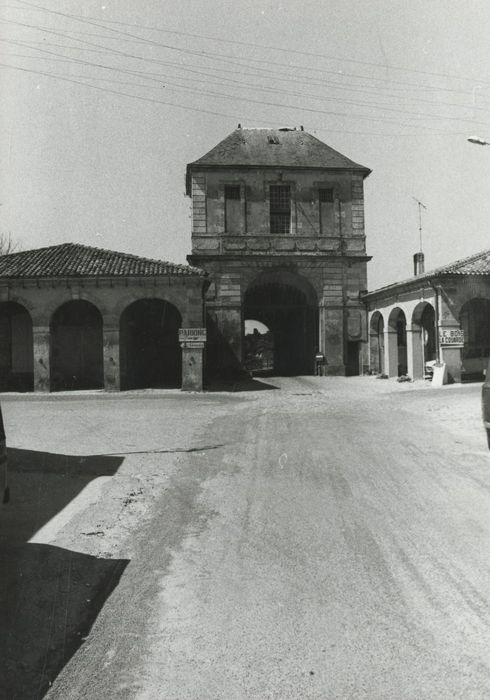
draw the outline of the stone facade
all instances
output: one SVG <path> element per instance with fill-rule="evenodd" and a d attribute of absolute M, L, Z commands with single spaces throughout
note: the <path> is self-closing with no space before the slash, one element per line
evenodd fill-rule
<path fill-rule="evenodd" d="M 207 270 L 211 282 L 205 301 L 210 331 L 207 354 L 211 373 L 229 373 L 243 365 L 244 322 L 253 310 L 257 320 L 276 322 L 276 334 L 283 335 L 282 342 L 295 345 L 295 332 L 302 324 L 309 341 L 299 352 L 296 365 L 292 359 L 288 366 L 292 373 L 313 373 L 316 349 L 325 355 L 329 374 L 359 374 L 367 360 L 367 326 L 365 310 L 359 294 L 367 289 L 363 180 L 369 171 L 334 152 L 306 133 L 259 130 L 238 130 L 206 157 L 188 166 L 188 193 L 192 198 L 192 254 L 188 258 L 191 264 Z M 287 229 L 280 233 L 274 232 L 272 195 L 276 185 L 289 195 L 285 208 L 288 219 Z M 297 143 L 302 152 L 311 145 L 315 155 L 306 153 L 298 166 L 298 159 L 285 155 L 278 166 L 264 162 L 270 148 L 273 160 L 281 160 L 279 153 L 283 140 L 290 153 Z M 264 142 L 256 163 L 243 164 L 243 148 L 254 147 L 259 138 Z M 286 311 L 304 303 L 303 320 Z M 284 301 L 282 305 L 276 294 L 272 303 L 273 287 L 282 290 Z M 318 162 L 318 153 L 325 149 L 325 162 Z M 264 289 L 263 302 L 257 288 Z M 301 298 L 287 290 L 297 290 Z M 280 312 L 284 318 L 277 324 Z"/>
<path fill-rule="evenodd" d="M 393 376 L 407 374 L 416 380 L 424 377 L 426 362 L 432 360 L 440 360 L 446 364 L 448 381 L 458 382 L 465 379 L 481 379 L 490 353 L 490 250 L 475 255 L 430 272 L 424 273 L 407 280 L 370 292 L 364 296 L 369 315 L 370 353 L 370 370 Z"/>
<path fill-rule="evenodd" d="M 179 329 L 203 327 L 203 288 L 206 279 L 203 273 L 188 274 L 189 268 L 156 263 L 155 274 L 141 274 L 151 261 L 132 256 L 67 244 L 47 249 L 37 271 L 33 263 L 39 256 L 39 251 L 27 251 L 0 258 L 0 381 L 3 389 L 29 389 L 42 392 L 56 389 L 103 388 L 109 391 L 147 386 L 180 386 L 188 390 L 201 390 L 203 385 L 202 374 L 203 346 L 184 344 L 183 357 L 179 343 Z M 79 260 L 83 274 L 60 274 L 61 269 L 50 276 L 43 272 L 62 249 L 72 266 Z M 96 258 L 99 272 L 109 257 L 119 271 L 108 275 L 91 273 L 87 258 Z M 127 258 L 131 262 L 137 261 L 138 269 L 132 272 Z M 9 268 L 1 269 L 8 257 Z M 126 264 L 128 274 L 120 274 Z M 161 372 L 151 365 L 161 364 Z M 133 368 L 139 365 L 139 375 Z"/>

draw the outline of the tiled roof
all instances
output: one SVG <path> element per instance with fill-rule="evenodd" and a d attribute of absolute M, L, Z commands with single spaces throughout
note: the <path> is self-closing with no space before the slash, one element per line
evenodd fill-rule
<path fill-rule="evenodd" d="M 394 290 L 398 287 L 409 285 L 415 285 L 421 281 L 430 279 L 446 275 L 490 275 L 490 249 L 488 249 L 421 274 L 368 292 L 367 296 L 374 295 Z"/>
<path fill-rule="evenodd" d="M 433 274 L 459 274 L 486 275 L 490 274 L 490 248 L 481 252 L 438 268 L 431 273 Z"/>
<path fill-rule="evenodd" d="M 188 169 L 192 169 L 196 166 L 235 166 L 324 168 L 357 170 L 367 175 L 371 172 L 367 167 L 357 164 L 348 158 L 305 131 L 293 129 L 247 129 L 237 128 L 204 156 L 188 165 Z"/>
<path fill-rule="evenodd" d="M 129 276 L 146 277 L 174 275 L 206 275 L 204 271 L 194 267 L 141 257 L 129 254 L 72 243 L 58 245 L 13 253 L 0 256 L 0 278 L 90 277 L 97 276 L 109 277 L 114 276 Z"/>

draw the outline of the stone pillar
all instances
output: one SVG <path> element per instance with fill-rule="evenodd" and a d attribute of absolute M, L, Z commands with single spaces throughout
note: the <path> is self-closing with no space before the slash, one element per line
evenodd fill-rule
<path fill-rule="evenodd" d="M 319 311 L 323 316 L 323 322 L 320 327 L 323 327 L 323 341 L 320 345 L 327 362 L 326 370 L 328 375 L 345 376 L 344 349 L 344 313 L 342 308 L 331 308 L 325 307 Z"/>
<path fill-rule="evenodd" d="M 103 336 L 103 353 L 104 375 L 104 389 L 107 391 L 116 391 L 120 390 L 120 368 L 119 327 L 107 326 L 104 323 Z"/>
<path fill-rule="evenodd" d="M 181 342 L 182 352 L 182 391 L 192 391 L 201 392 L 203 389 L 203 357 L 205 342 Z"/>
<path fill-rule="evenodd" d="M 423 379 L 424 375 L 424 355 L 423 336 L 420 329 L 411 330 L 407 329 L 406 331 L 407 345 L 407 358 L 408 374 L 413 379 Z"/>
<path fill-rule="evenodd" d="M 33 326 L 33 350 L 34 362 L 33 366 L 34 392 L 50 392 L 50 330 L 49 326 Z"/>
<path fill-rule="evenodd" d="M 385 373 L 390 377 L 398 377 L 398 336 L 396 330 L 389 328 L 384 330 L 385 336 Z"/>
<path fill-rule="evenodd" d="M 380 365 L 380 356 L 379 337 L 378 332 L 371 331 L 369 335 L 369 368 L 371 372 L 378 374 L 383 371 Z"/>
<path fill-rule="evenodd" d="M 219 379 L 234 378 L 243 374 L 242 361 L 242 311 L 241 306 L 220 306 L 213 304 L 207 304 L 208 316 L 208 329 L 209 333 L 207 349 L 207 367 L 211 376 Z"/>
<path fill-rule="evenodd" d="M 182 350 L 182 391 L 195 391 L 199 392 L 203 390 L 203 357 L 207 333 L 205 328 L 181 328 L 179 331 L 179 338 Z"/>

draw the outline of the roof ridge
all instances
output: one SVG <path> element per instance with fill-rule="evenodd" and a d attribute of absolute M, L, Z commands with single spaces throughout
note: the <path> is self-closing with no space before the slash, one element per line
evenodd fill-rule
<path fill-rule="evenodd" d="M 158 264 L 162 264 L 189 269 L 201 270 L 185 263 L 177 263 L 162 259 L 156 258 L 152 258 L 131 253 L 93 246 L 80 243 L 66 242 L 65 243 L 57 244 L 13 252 L 0 255 L 0 258 L 9 257 L 16 255 L 38 253 L 52 249 L 70 248 L 71 247 L 83 250 L 87 250 L 121 256 L 136 261 L 145 261 Z"/>
<path fill-rule="evenodd" d="M 67 242 L 60 244 L 0 255 L 0 277 L 18 277 L 85 276 L 112 276 L 129 275 L 133 276 L 176 275 L 196 275 L 205 276 L 206 272 L 200 268 L 183 263 L 175 263 L 165 260 L 161 260 L 79 243 Z"/>
<path fill-rule="evenodd" d="M 463 264 L 465 264 L 488 254 L 490 254 L 490 248 L 484 250 L 466 257 L 457 260 L 451 263 L 447 263 L 447 264 L 434 269 L 425 274 L 432 274 L 443 271 L 448 268 L 453 268 Z"/>

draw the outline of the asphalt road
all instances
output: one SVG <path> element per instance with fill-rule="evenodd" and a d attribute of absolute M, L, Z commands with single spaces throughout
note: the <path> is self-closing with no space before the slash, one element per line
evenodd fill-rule
<path fill-rule="evenodd" d="M 478 388 L 409 391 L 389 390 L 375 380 L 272 379 L 275 389 L 254 393 L 175 398 L 172 409 L 155 399 L 138 404 L 138 425 L 164 410 L 172 414 L 190 450 L 173 456 L 172 466 L 159 455 L 140 456 L 139 467 L 166 470 L 166 482 L 156 482 L 147 508 L 132 532 L 129 561 L 86 639 L 61 672 L 47 696 L 51 700 L 198 700 L 387 698 L 391 699 L 490 698 L 490 458 L 480 426 Z M 472 420 L 458 420 L 457 401 L 476 410 Z"/>

